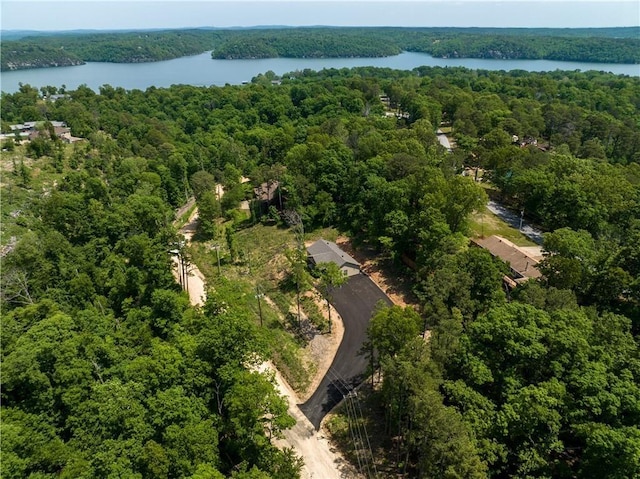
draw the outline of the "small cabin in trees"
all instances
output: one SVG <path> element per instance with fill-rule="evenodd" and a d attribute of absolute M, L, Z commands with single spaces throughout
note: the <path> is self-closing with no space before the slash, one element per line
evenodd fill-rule
<path fill-rule="evenodd" d="M 254 188 L 254 192 L 255 196 L 258 201 L 265 202 L 269 204 L 274 204 L 277 198 L 276 194 L 279 187 L 279 182 L 275 180 L 269 180 L 271 181 L 265 182 Z"/>
<path fill-rule="evenodd" d="M 270 180 L 265 182 L 254 188 L 254 193 L 255 203 L 257 206 L 257 211 L 261 214 L 267 213 L 271 206 L 281 207 L 280 203 L 281 193 L 279 190 L 279 182 L 275 180 Z"/>
<path fill-rule="evenodd" d="M 320 239 L 307 248 L 307 252 L 308 264 L 312 267 L 322 263 L 334 262 L 338 266 L 345 276 L 349 277 L 360 274 L 360 264 L 353 258 L 345 252 L 340 249 L 335 243 L 322 239 Z"/>

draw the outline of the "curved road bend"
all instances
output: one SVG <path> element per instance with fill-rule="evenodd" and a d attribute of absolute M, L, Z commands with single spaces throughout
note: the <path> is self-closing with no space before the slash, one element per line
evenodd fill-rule
<path fill-rule="evenodd" d="M 381 300 L 389 305 L 393 304 L 383 291 L 367 276 L 362 274 L 350 277 L 341 288 L 334 290 L 332 304 L 344 320 L 344 336 L 332 363 L 327 373 L 312 396 L 303 404 L 299 406 L 301 410 L 317 430 L 320 426 L 322 420 L 329 411 L 342 400 L 346 388 L 352 388 L 361 383 L 367 364 L 366 358 L 358 354 L 366 338 L 366 332 L 369 321 L 377 303 Z"/>

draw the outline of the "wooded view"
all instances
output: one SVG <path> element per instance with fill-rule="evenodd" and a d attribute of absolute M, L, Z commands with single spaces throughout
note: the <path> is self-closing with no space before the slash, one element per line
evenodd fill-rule
<path fill-rule="evenodd" d="M 165 60 L 212 50 L 212 58 L 223 59 L 290 57 L 294 58 L 373 57 L 396 55 L 403 51 L 427 53 L 435 57 L 451 58 L 543 59 L 569 61 L 640 64 L 640 33 L 638 27 L 577 29 L 455 28 L 308 27 L 304 28 L 270 28 L 226 30 L 220 29 L 195 29 L 129 32 L 44 34 L 15 39 L 10 38 L 2 41 L 0 69 L 4 70 L 76 65 L 86 62 L 134 63 Z"/>
<path fill-rule="evenodd" d="M 411 72 L 369 68 L 295 72 L 279 77 L 268 71 L 247 85 L 216 87 L 178 86 L 129 91 L 105 85 L 99 90 L 21 87 L 15 94 L 2 93 L 2 227 L 2 474 L 7 477 L 168 477 L 260 479 L 300 477 L 300 463 L 292 450 L 276 448 L 270 441 L 295 422 L 267 376 L 258 373 L 255 366 L 271 359 L 302 390 L 311 372 L 298 355 L 306 340 L 295 312 L 298 293 L 312 287 L 295 245 L 329 231 L 349 237 L 356 248 L 370 248 L 409 284 L 416 306 L 381 308 L 372 318 L 364 354 L 370 361 L 374 387 L 362 392 L 367 410 L 361 422 L 373 436 L 379 477 L 488 477 L 619 478 L 640 476 L 640 78 L 593 72 L 512 73 L 424 67 Z M 486 227 L 476 219 L 491 197 L 544 230 L 542 276 L 511 289 L 502 282 L 509 266 L 468 241 Z M 208 290 L 204 308 L 193 307 L 173 276 L 170 250 L 180 252 L 206 274 Z M 173 213 L 193 195 L 200 213 L 200 227 L 190 247 L 181 243 Z M 340 412 L 328 421 L 335 437 L 355 463 L 358 449 L 348 445 L 344 416 Z M 277 180 L 279 194 L 266 203 L 256 200 L 254 188 Z M 320 334 L 328 331 L 317 306 L 301 305 Z M 39 134 L 27 143 L 12 125 L 35 122 Z M 64 122 L 79 141 L 68 144 L 56 135 L 54 121 Z M 440 128 L 456 143 L 451 153 L 438 142 Z M 266 291 L 275 305 L 260 303 Z"/>

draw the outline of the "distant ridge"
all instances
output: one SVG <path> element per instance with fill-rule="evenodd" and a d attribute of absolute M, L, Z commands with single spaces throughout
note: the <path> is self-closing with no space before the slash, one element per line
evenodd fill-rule
<path fill-rule="evenodd" d="M 0 38 L 7 41 L 17 40 L 29 37 L 85 35 L 98 34 L 137 33 L 150 32 L 169 32 L 192 31 L 196 30 L 207 31 L 275 30 L 290 29 L 350 29 L 354 28 L 363 29 L 391 29 L 437 31 L 455 31 L 473 33 L 527 33 L 537 35 L 582 36 L 592 36 L 614 38 L 640 38 L 640 26 L 560 28 L 494 27 L 432 27 L 364 26 L 343 26 L 321 25 L 304 26 L 282 25 L 256 25 L 254 26 L 238 26 L 224 27 L 208 26 L 169 28 L 123 29 L 85 29 L 63 30 L 0 30 Z"/>
<path fill-rule="evenodd" d="M 640 64 L 640 26 L 624 27 L 584 28 L 390 27 L 357 27 L 259 25 L 250 27 L 224 27 L 206 26 L 190 28 L 113 29 L 109 30 L 79 29 L 60 31 L 0 30 L 0 71 L 79 65 L 88 62 L 136 63 L 160 61 L 211 51 L 214 58 L 231 60 L 281 57 L 292 58 L 325 58 L 380 57 L 396 55 L 404 51 L 421 52 L 440 58 L 539 59 L 601 63 Z"/>

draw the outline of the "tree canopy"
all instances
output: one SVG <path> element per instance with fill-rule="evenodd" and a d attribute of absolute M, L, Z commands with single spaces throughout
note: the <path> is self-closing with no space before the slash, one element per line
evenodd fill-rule
<path fill-rule="evenodd" d="M 480 28 L 307 27 L 303 28 L 279 28 L 254 29 L 189 29 L 158 31 L 91 33 L 67 32 L 35 35 L 19 38 L 11 37 L 2 42 L 1 70 L 77 65 L 88 61 L 134 63 L 164 60 L 213 50 L 211 57 L 221 59 L 293 57 L 375 57 L 396 55 L 403 51 L 424 52 L 436 57 L 523 59 L 541 59 L 590 62 L 623 63 L 640 63 L 638 27 L 572 29 Z"/>
<path fill-rule="evenodd" d="M 83 85 L 52 103 L 27 84 L 14 94 L 2 94 L 2 123 L 61 120 L 86 141 L 67 146 L 53 139 L 1 153 L 9 168 L 3 180 L 2 221 L 15 240 L 3 233 L 2 284 L 2 451 L 7 477 L 297 477 L 299 465 L 291 451 L 277 450 L 268 439 L 292 423 L 268 379 L 250 367 L 270 352 L 264 332 L 234 286 L 222 279 L 203 309 L 193 309 L 173 278 L 169 253 L 178 241 L 171 212 L 194 193 L 211 227 L 222 213 L 229 215 L 246 193 L 238 179 L 245 175 L 252 186 L 278 179 L 278 208 L 297 214 L 307 230 L 333 225 L 405 269 L 420 303 L 418 311 L 389 309 L 370 323 L 376 366 L 382 371 L 381 401 L 396 472 L 420 477 L 632 477 L 638 475 L 640 258 L 639 79 L 596 72 L 510 73 L 421 67 L 412 72 L 362 68 L 295 72 L 273 85 L 265 73 L 248 85 L 204 88 L 180 85 L 129 91 L 105 85 L 97 93 Z M 543 279 L 508 293 L 501 282 L 506 265 L 468 244 L 470 215 L 485 205 L 488 192 L 545 228 Z M 435 130 L 447 126 L 458 145 L 452 154 L 438 144 Z M 465 167 L 486 169 L 491 188 L 460 174 Z M 209 190 L 218 181 L 231 198 L 219 204 Z M 305 282 L 295 257 L 289 265 L 298 288 Z M 428 344 L 421 338 L 426 325 L 432 333 Z"/>

